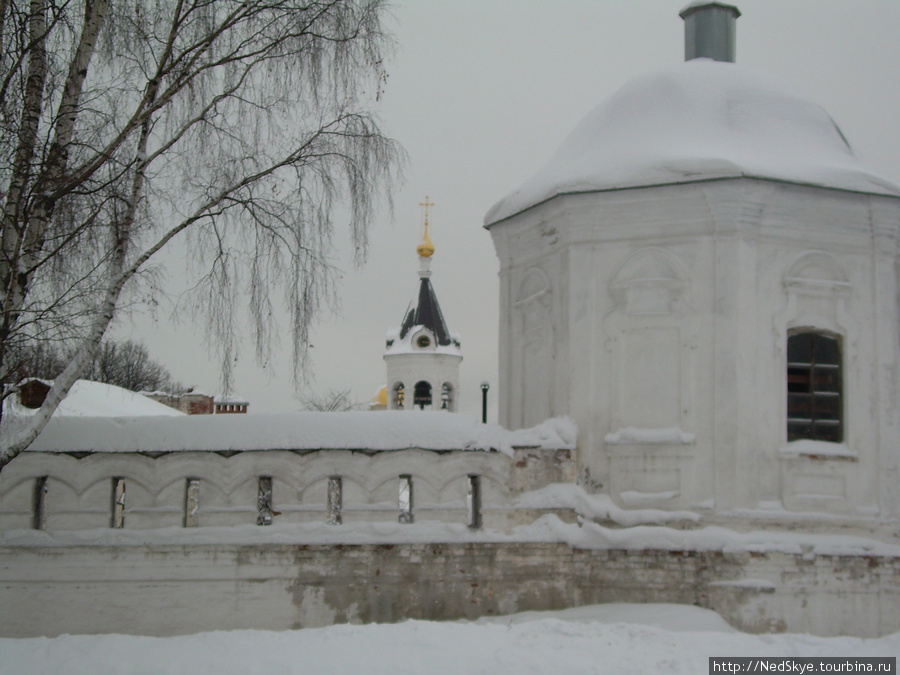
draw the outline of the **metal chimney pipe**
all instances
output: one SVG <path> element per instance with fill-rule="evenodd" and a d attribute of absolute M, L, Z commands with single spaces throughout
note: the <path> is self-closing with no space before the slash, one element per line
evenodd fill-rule
<path fill-rule="evenodd" d="M 679 14 L 685 23 L 685 61 L 700 58 L 707 58 L 724 62 L 735 62 L 736 20 L 741 14 L 737 7 L 721 2 L 706 0 L 696 0 L 683 9 Z"/>

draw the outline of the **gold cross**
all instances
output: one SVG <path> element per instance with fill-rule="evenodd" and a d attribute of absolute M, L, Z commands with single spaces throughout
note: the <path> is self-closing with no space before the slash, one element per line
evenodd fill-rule
<path fill-rule="evenodd" d="M 436 204 L 429 202 L 429 196 L 426 196 L 425 202 L 418 205 L 423 206 L 425 210 L 424 221 L 426 228 L 429 221 L 429 208 L 434 206 Z"/>

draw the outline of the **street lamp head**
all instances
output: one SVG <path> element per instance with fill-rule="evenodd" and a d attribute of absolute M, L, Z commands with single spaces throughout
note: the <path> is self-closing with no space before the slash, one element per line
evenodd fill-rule
<path fill-rule="evenodd" d="M 486 392 L 489 388 L 491 384 L 487 381 L 482 381 L 480 385 L 481 389 Z"/>

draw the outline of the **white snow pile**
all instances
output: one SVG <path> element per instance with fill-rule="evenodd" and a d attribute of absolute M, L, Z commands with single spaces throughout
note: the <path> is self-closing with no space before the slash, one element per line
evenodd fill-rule
<path fill-rule="evenodd" d="M 827 112 L 816 104 L 802 99 L 771 76 L 732 64 L 696 58 L 628 82 L 612 98 L 589 113 L 564 142 L 560 149 L 533 178 L 492 207 L 484 219 L 488 226 L 559 194 L 658 185 L 745 176 L 766 178 L 878 194 L 900 195 L 900 186 L 868 170 L 858 161 L 844 136 Z"/>
<path fill-rule="evenodd" d="M 532 523 L 516 527 L 510 533 L 488 528 L 472 530 L 463 523 L 449 523 L 417 519 L 412 525 L 394 521 L 374 522 L 346 522 L 341 525 L 313 522 L 299 524 L 276 523 L 265 528 L 250 524 L 229 527 L 167 528 L 136 530 L 108 528 L 74 531 L 11 530 L 0 532 L 0 546 L 20 547 L 231 545 L 278 544 L 293 545 L 347 545 L 424 543 L 559 542 L 574 548 L 593 550 L 626 550 L 717 551 L 725 553 L 779 553 L 810 556 L 827 555 L 900 556 L 900 545 L 887 543 L 866 537 L 846 534 L 824 534 L 777 530 L 762 530 L 739 532 L 718 525 L 691 529 L 677 529 L 665 526 L 639 525 L 628 527 L 609 527 L 593 522 L 566 523 L 554 514 L 546 514 Z M 639 517 L 650 518 L 654 512 L 646 510 Z"/>
<path fill-rule="evenodd" d="M 311 412 L 249 415 L 207 415 L 181 416 L 164 419 L 145 417 L 52 419 L 28 450 L 34 452 L 150 452 L 357 449 L 390 451 L 403 449 L 497 451 L 512 455 L 514 447 L 574 448 L 577 430 L 570 418 L 553 418 L 531 429 L 510 432 L 495 424 L 483 424 L 472 416 L 444 412 L 400 411 L 379 412 Z"/>
<path fill-rule="evenodd" d="M 582 487 L 572 484 L 556 484 L 548 485 L 541 489 L 525 493 L 516 499 L 516 507 L 537 509 L 546 508 L 570 508 L 580 515 L 590 520 L 610 521 L 623 527 L 632 527 L 638 525 L 655 524 L 659 525 L 678 522 L 695 523 L 700 521 L 700 515 L 689 511 L 666 511 L 654 509 L 622 509 L 615 504 L 608 494 L 588 494 Z"/>
<path fill-rule="evenodd" d="M 795 454 L 795 455 L 855 458 L 859 457 L 858 453 L 852 450 L 844 443 L 838 443 L 826 442 L 808 439 L 801 439 L 787 444 L 780 452 L 788 455 Z"/>
<path fill-rule="evenodd" d="M 273 673 L 299 673 L 420 675 L 523 673 L 615 673 L 623 675 L 651 673 L 691 674 L 707 673 L 710 656 L 823 657 L 895 657 L 900 655 L 900 633 L 876 639 L 841 637 L 824 638 L 798 634 L 750 635 L 731 628 L 714 612 L 684 605 L 638 605 L 612 604 L 590 606 L 555 612 L 533 612 L 476 621 L 435 622 L 411 620 L 396 624 L 342 625 L 282 632 L 262 631 L 224 631 L 165 638 L 119 635 L 66 635 L 55 638 L 0 639 L 0 662 L 6 675 L 33 675 L 80 672 L 98 675 L 129 673 L 166 673 L 266 675 Z"/>
<path fill-rule="evenodd" d="M 184 413 L 142 395 L 121 387 L 87 380 L 79 380 L 74 383 L 67 396 L 63 399 L 54 413 L 53 417 L 87 417 L 150 416 L 185 417 Z M 22 406 L 17 396 L 11 396 L 5 403 L 5 411 L 15 415 L 34 415 L 38 410 Z M 53 385 L 52 381 L 45 381 L 49 385 Z"/>

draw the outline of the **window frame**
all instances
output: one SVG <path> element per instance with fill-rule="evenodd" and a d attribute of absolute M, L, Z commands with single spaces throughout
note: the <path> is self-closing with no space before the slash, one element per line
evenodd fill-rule
<path fill-rule="evenodd" d="M 812 328 L 802 328 L 791 331 L 787 336 L 786 351 L 786 408 L 785 427 L 788 443 L 803 440 L 834 443 L 843 443 L 846 437 L 845 393 L 844 380 L 844 353 L 842 336 L 829 331 Z M 809 340 L 805 346 L 800 340 Z"/>

